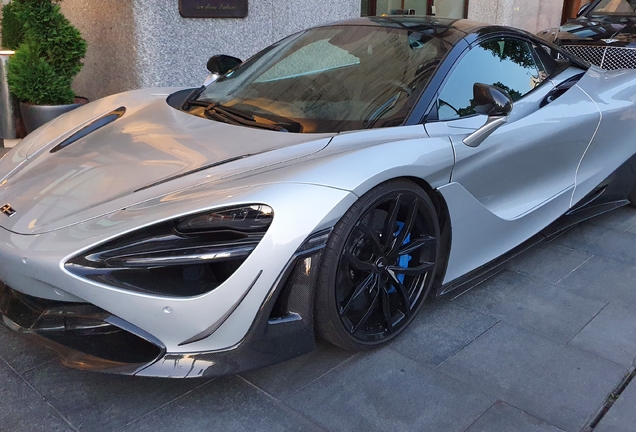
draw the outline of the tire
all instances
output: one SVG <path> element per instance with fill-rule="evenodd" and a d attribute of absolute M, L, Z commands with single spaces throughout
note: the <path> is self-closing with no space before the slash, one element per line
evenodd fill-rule
<path fill-rule="evenodd" d="M 315 302 L 315 325 L 318 336 L 342 348 L 358 351 L 371 349 L 390 340 L 402 332 L 413 319 L 431 290 L 440 260 L 440 229 L 435 207 L 428 195 L 417 185 L 407 180 L 392 180 L 376 187 L 365 194 L 350 208 L 335 226 L 327 243 L 318 275 Z"/>

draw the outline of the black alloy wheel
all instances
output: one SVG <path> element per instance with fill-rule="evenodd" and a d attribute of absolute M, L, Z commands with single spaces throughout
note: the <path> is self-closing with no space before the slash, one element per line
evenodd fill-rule
<path fill-rule="evenodd" d="M 426 193 L 414 183 L 406 180 L 395 180 L 381 184 L 364 195 L 353 205 L 336 225 L 327 244 L 318 279 L 315 307 L 316 329 L 319 336 L 334 344 L 348 349 L 359 350 L 370 349 L 389 340 L 398 334 L 410 323 L 431 290 L 438 262 L 440 229 L 435 207 Z"/>

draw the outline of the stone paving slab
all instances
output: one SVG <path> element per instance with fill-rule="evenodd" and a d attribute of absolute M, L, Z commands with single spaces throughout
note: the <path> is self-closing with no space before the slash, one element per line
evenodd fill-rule
<path fill-rule="evenodd" d="M 592 257 L 591 254 L 560 246 L 550 243 L 539 244 L 508 262 L 504 265 L 507 269 L 518 272 L 538 278 L 550 283 L 557 283 Z"/>
<path fill-rule="evenodd" d="M 270 395 L 280 400 L 288 398 L 304 387 L 352 357 L 356 353 L 344 350 L 322 341 L 317 341 L 317 349 L 310 353 L 289 361 L 262 369 L 248 372 L 241 374 L 245 379 Z"/>
<path fill-rule="evenodd" d="M 551 243 L 585 252 L 591 254 L 634 265 L 636 265 L 636 233 L 609 228 L 605 225 L 598 225 L 588 222 L 584 222 L 552 240 Z"/>
<path fill-rule="evenodd" d="M 599 301 L 583 297 L 543 281 L 524 275 L 506 270 L 497 274 L 472 290 L 453 300 L 467 307 L 496 317 L 506 322 L 531 331 L 537 332 L 554 341 L 565 344 L 579 332 L 607 305 L 607 301 Z"/>
<path fill-rule="evenodd" d="M 636 314 L 633 308 L 629 308 L 612 301 L 608 306 L 601 311 L 585 328 L 570 341 L 569 345 L 578 347 L 602 357 L 628 367 L 633 363 L 636 357 Z M 633 428 L 636 430 L 636 423 Z"/>
<path fill-rule="evenodd" d="M 121 429 L 128 432 L 185 431 L 229 431 L 244 432 L 265 431 L 271 432 L 298 431 L 323 431 L 323 429 L 300 414 L 290 409 L 248 383 L 238 376 L 217 379 L 202 386 L 169 404 L 145 416 Z"/>
<path fill-rule="evenodd" d="M 440 364 L 448 358 L 465 347 L 498 322 L 497 318 L 475 311 L 454 303 L 441 300 L 425 305 L 410 325 L 408 331 L 390 343 L 390 348 L 409 358 L 429 367 L 434 367 Z"/>
<path fill-rule="evenodd" d="M 626 231 L 633 229 L 636 225 L 636 213 L 633 207 L 629 206 L 625 206 L 620 208 L 610 211 L 588 220 L 584 223 L 588 224 L 600 226 L 604 228 L 610 228 L 615 230 Z"/>
<path fill-rule="evenodd" d="M 560 281 L 559 285 L 575 293 L 589 298 L 603 300 L 609 302 L 616 302 L 627 305 L 636 305 L 636 265 L 629 264 L 600 257 L 594 256 Z M 636 240 L 632 246 L 636 249 Z"/>
<path fill-rule="evenodd" d="M 561 432 L 562 430 L 521 411 L 505 403 L 498 401 L 472 425 L 465 432 Z"/>
<path fill-rule="evenodd" d="M 12 369 L 4 361 L 0 360 L 0 430 L 7 431 L 73 431 L 71 425 L 65 421 L 59 413 L 52 407 Z"/>
<path fill-rule="evenodd" d="M 178 398 L 209 381 L 204 379 L 167 379 L 134 377 L 73 370 L 63 367 L 57 361 L 29 371 L 23 374 L 25 380 L 47 399 L 51 405 L 63 414 L 78 429 L 94 432 L 115 430 L 140 417 Z"/>
<path fill-rule="evenodd" d="M 495 402 L 495 398 L 406 358 L 389 348 L 384 348 L 368 354 L 359 356 L 337 368 L 284 402 L 330 431 L 415 431 L 419 430 L 442 431 L 463 431 Z"/>
<path fill-rule="evenodd" d="M 523 253 L 498 274 L 453 300 L 442 300 L 426 305 L 407 331 L 382 350 L 355 354 L 321 343 L 316 351 L 282 364 L 236 376 L 216 379 L 172 380 L 126 377 L 71 370 L 62 367 L 50 352 L 0 327 L 0 431 L 165 431 L 220 430 L 235 431 L 340 430 L 367 431 L 380 430 L 527 432 L 579 431 L 599 410 L 610 392 L 621 382 L 636 354 L 636 213 L 635 208 L 624 208 L 585 223 L 550 241 Z M 634 431 L 635 383 L 629 386 L 599 424 L 596 431 Z"/>
<path fill-rule="evenodd" d="M 595 429 L 595 432 L 633 432 L 636 428 L 636 381 L 632 381 L 622 393 L 618 399 L 599 423 Z"/>
<path fill-rule="evenodd" d="M 504 323 L 499 323 L 473 343 L 441 365 L 438 370 L 517 408 L 566 431 L 579 431 L 594 412 L 600 408 L 605 398 L 626 373 L 626 368 L 587 352 L 557 344 L 540 336 Z"/>
<path fill-rule="evenodd" d="M 53 361 L 57 358 L 52 351 L 42 346 L 36 344 L 11 332 L 11 331 L 0 324 L 0 358 L 7 362 L 16 372 L 21 373 L 48 362 Z"/>

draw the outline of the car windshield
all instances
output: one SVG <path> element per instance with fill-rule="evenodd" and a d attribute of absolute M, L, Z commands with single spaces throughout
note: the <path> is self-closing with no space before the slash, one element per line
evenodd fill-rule
<path fill-rule="evenodd" d="M 399 28 L 372 26 L 329 26 L 305 31 L 291 36 L 265 49 L 205 89 L 197 99 L 197 108 L 190 111 L 201 116 L 201 110 L 214 110 L 214 114 L 205 116 L 222 122 L 224 115 L 229 116 L 243 124 L 248 118 L 251 126 L 265 125 L 272 129 L 307 133 L 332 132 L 401 125 L 449 48 L 449 44 L 426 33 Z M 204 108 L 206 102 L 210 102 L 210 107 Z"/>
<path fill-rule="evenodd" d="M 636 0 L 603 0 L 591 11 L 591 15 L 611 15 L 632 16 L 636 16 Z"/>

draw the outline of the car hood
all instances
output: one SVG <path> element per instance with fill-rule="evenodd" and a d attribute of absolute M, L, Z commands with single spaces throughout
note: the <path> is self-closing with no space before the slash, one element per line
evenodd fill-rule
<path fill-rule="evenodd" d="M 260 166 L 277 163 L 316 152 L 325 147 L 333 134 L 296 134 L 229 125 L 191 115 L 171 107 L 166 102 L 167 91 L 148 90 L 124 93 L 73 111 L 35 131 L 0 161 L 0 207 L 8 203 L 16 213 L 9 218 L 7 212 L 0 214 L 0 226 L 11 231 L 26 234 L 50 231 L 118 210 L 189 185 L 188 178 L 200 183 L 203 175 L 208 180 L 245 172 Z M 58 144 L 70 137 L 77 137 L 88 125 L 121 107 L 125 107 L 125 113 L 110 123 L 62 147 Z"/>
<path fill-rule="evenodd" d="M 562 26 L 556 34 L 555 42 L 561 44 L 581 43 L 584 44 L 598 44 L 620 46 L 636 46 L 636 19 L 621 17 L 593 17 L 589 19 L 581 18 L 571 20 Z"/>

